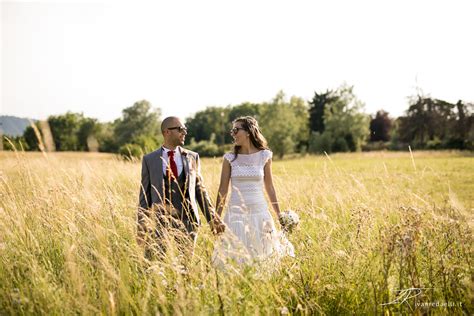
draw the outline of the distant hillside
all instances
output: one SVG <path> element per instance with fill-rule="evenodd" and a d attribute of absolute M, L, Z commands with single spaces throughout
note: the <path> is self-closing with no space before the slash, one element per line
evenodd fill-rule
<path fill-rule="evenodd" d="M 21 136 L 26 128 L 26 127 L 30 125 L 30 123 L 28 119 L 11 116 L 0 116 L 0 128 L 3 132 L 4 135 L 9 136 Z"/>

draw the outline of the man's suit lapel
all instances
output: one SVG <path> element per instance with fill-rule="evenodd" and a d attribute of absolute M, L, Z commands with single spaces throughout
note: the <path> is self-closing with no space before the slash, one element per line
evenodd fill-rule
<path fill-rule="evenodd" d="M 186 178 L 186 181 L 189 181 L 189 167 L 188 154 L 186 150 L 184 148 L 180 147 L 179 148 L 183 164 L 183 166 Z"/>
<path fill-rule="evenodd" d="M 160 199 L 163 195 L 164 178 L 163 171 L 163 148 L 161 147 L 156 151 L 156 155 L 155 157 L 156 163 L 152 164 L 154 170 L 153 170 L 157 176 L 156 190 L 157 190 L 160 197 Z"/>
<path fill-rule="evenodd" d="M 190 182 L 191 177 L 190 176 L 190 163 L 189 158 L 190 160 L 191 156 L 187 150 L 181 147 L 179 147 L 183 164 L 183 172 L 185 172 L 185 190 L 192 201 L 195 201 L 195 195 L 193 191 L 194 191 L 195 188 L 193 183 L 192 185 Z M 196 203 L 194 208 L 192 205 L 193 202 L 191 202 L 191 208 L 198 223 L 200 222 L 199 217 L 198 209 Z"/>
<path fill-rule="evenodd" d="M 156 170 L 159 177 L 160 182 L 163 181 L 164 177 L 163 172 L 163 149 L 162 147 L 157 151 L 158 157 L 158 162 L 156 165 L 157 170 Z"/>

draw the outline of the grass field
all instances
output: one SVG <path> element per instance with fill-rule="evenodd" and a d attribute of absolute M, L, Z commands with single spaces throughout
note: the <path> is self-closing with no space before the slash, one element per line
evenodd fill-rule
<path fill-rule="evenodd" d="M 301 215 L 301 226 L 289 236 L 296 248 L 297 258 L 286 258 L 272 275 L 262 277 L 250 268 L 234 273 L 217 272 L 210 263 L 214 238 L 205 224 L 201 229 L 195 255 L 189 265 L 189 273 L 182 274 L 172 258 L 164 262 L 146 260 L 135 240 L 135 220 L 140 178 L 140 163 L 120 160 L 114 156 L 103 154 L 58 153 L 54 154 L 0 152 L 0 314 L 174 314 L 183 315 L 206 314 L 380 314 L 416 313 L 449 314 L 474 314 L 474 157 L 473 153 L 437 152 L 392 153 L 383 152 L 302 157 L 274 161 L 273 166 L 276 190 L 283 209 L 293 209 Z M 202 169 L 206 185 L 215 201 L 222 159 L 203 159 Z M 398 293 L 397 289 L 423 288 Z"/>

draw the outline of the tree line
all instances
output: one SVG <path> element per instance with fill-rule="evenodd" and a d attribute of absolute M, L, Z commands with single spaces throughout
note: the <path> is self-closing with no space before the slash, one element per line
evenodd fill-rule
<path fill-rule="evenodd" d="M 30 151 L 46 150 L 51 151 L 94 151 L 129 154 L 137 156 L 141 153 L 152 151 L 161 144 L 162 138 L 160 130 L 161 118 L 161 109 L 153 109 L 149 101 L 143 100 L 134 103 L 131 107 L 125 108 L 122 112 L 122 116 L 112 122 L 101 123 L 97 119 L 86 117 L 81 113 L 68 112 L 62 115 L 51 115 L 43 122 L 32 122 L 31 126 L 27 127 L 21 136 L 3 140 L 4 149 L 11 150 L 15 148 Z"/>
<path fill-rule="evenodd" d="M 198 151 L 202 156 L 218 156 L 231 149 L 232 138 L 229 132 L 232 120 L 240 116 L 249 115 L 255 117 L 259 122 L 273 152 L 280 157 L 293 153 L 324 153 L 387 149 L 392 150 L 406 150 L 410 145 L 412 149 L 451 149 L 474 150 L 474 104 L 459 100 L 456 104 L 422 95 L 417 95 L 410 98 L 408 108 L 403 116 L 392 119 L 387 111 L 381 110 L 372 116 L 364 113 L 364 103 L 354 94 L 353 87 L 343 84 L 337 89 L 314 93 L 313 99 L 307 101 L 295 95 L 288 99 L 281 90 L 271 101 L 259 103 L 246 102 L 238 105 L 209 107 L 185 119 L 188 128 L 187 145 L 189 149 Z M 112 122 L 102 123 L 96 119 L 86 117 L 82 114 L 69 112 L 63 115 L 49 116 L 45 122 L 40 122 L 27 128 L 22 136 L 3 141 L 4 149 L 21 148 L 25 150 L 94 151 L 120 153 L 126 156 L 138 156 L 154 150 L 163 142 L 160 130 L 161 112 L 158 108 L 153 109 L 149 101 L 142 100 L 123 110 L 121 117 Z"/>

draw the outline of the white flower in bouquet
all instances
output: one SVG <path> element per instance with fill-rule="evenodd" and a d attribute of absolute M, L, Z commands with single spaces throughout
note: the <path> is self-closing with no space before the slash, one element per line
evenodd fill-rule
<path fill-rule="evenodd" d="M 289 210 L 284 212 L 280 213 L 279 220 L 282 227 L 284 231 L 290 232 L 298 225 L 300 221 L 299 217 L 297 213 L 291 210 Z"/>

